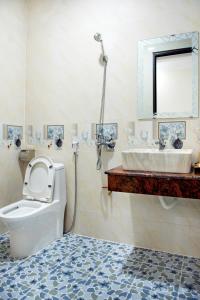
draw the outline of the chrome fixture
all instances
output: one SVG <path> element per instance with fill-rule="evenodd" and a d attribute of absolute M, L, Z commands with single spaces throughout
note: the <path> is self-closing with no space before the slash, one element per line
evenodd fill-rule
<path fill-rule="evenodd" d="M 102 38 L 100 33 L 97 33 L 94 35 L 94 39 L 99 42 L 102 42 Z"/>
<path fill-rule="evenodd" d="M 104 148 L 108 151 L 113 151 L 115 147 L 116 143 L 117 142 L 115 142 L 118 136 L 118 124 L 116 123 L 104 123 L 102 124 L 96 124 L 96 143 L 97 147 L 104 146 Z"/>
<path fill-rule="evenodd" d="M 104 116 L 105 100 L 106 82 L 107 68 L 108 58 L 105 54 L 103 43 L 103 41 L 100 33 L 96 33 L 94 36 L 94 39 L 99 42 L 101 43 L 102 53 L 102 60 L 104 67 L 103 79 L 102 94 L 101 103 L 100 116 L 99 123 L 102 124 L 103 124 L 104 120 Z"/>
<path fill-rule="evenodd" d="M 100 33 L 96 33 L 94 36 L 94 38 L 96 41 L 101 43 L 102 52 L 101 59 L 101 60 L 103 64 L 107 64 L 108 60 L 108 58 L 105 54 L 104 48 L 103 41 L 102 37 Z"/>
<path fill-rule="evenodd" d="M 101 43 L 101 47 L 102 53 L 100 57 L 100 61 L 102 64 L 104 68 L 103 77 L 102 96 L 101 101 L 100 115 L 99 124 L 103 126 L 104 120 L 105 100 L 106 85 L 106 81 L 107 69 L 108 58 L 105 54 L 104 46 L 102 37 L 100 33 L 96 33 L 94 36 L 94 38 L 96 41 Z M 97 162 L 97 167 L 96 165 L 97 170 L 100 170 L 102 165 L 101 154 L 102 156 L 102 146 L 106 143 L 102 142 L 104 140 L 102 136 L 103 135 L 97 135 L 97 140 L 96 144 L 97 148 L 97 157 L 98 155 Z"/>
<path fill-rule="evenodd" d="M 78 162 L 79 142 L 77 138 L 78 137 L 74 137 L 72 141 L 72 149 L 74 157 L 74 209 L 73 213 L 72 222 L 69 229 L 65 232 L 66 234 L 71 232 L 74 228 L 76 220 L 77 213 L 77 209 L 78 193 L 78 170 L 77 166 Z"/>
<path fill-rule="evenodd" d="M 164 150 L 166 145 L 164 138 L 160 137 L 162 138 L 158 138 L 160 139 L 154 143 L 157 145 L 159 145 L 159 150 Z"/>

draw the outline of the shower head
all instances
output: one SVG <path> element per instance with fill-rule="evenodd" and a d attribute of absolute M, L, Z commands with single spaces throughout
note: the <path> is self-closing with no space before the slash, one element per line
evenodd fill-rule
<path fill-rule="evenodd" d="M 105 65 L 106 63 L 107 65 L 108 59 L 108 58 L 105 54 L 104 48 L 103 41 L 102 37 L 100 33 L 96 33 L 94 36 L 94 38 L 96 41 L 101 43 L 102 54 L 101 55 L 100 60 L 101 64 Z"/>
<path fill-rule="evenodd" d="M 102 42 L 102 38 L 100 33 L 97 33 L 94 35 L 94 39 L 98 42 Z"/>

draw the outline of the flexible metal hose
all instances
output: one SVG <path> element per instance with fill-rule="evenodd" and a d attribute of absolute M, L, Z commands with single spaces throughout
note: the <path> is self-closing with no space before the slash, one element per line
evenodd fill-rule
<path fill-rule="evenodd" d="M 75 186 L 74 193 L 75 191 L 74 200 L 74 210 L 72 222 L 70 228 L 64 233 L 68 233 L 72 231 L 74 227 L 76 219 L 77 209 L 77 191 L 78 187 L 77 172 L 77 168 L 78 152 L 76 151 L 74 151 L 74 166 L 75 178 L 74 182 L 75 180 Z"/>
<path fill-rule="evenodd" d="M 100 117 L 99 123 L 102 124 L 104 123 L 104 118 L 105 102 L 105 97 L 106 87 L 106 83 L 107 67 L 107 61 L 104 61 L 104 66 L 103 79 L 102 94 L 101 102 Z"/>
<path fill-rule="evenodd" d="M 104 122 L 104 118 L 105 104 L 105 98 L 106 84 L 107 66 L 107 59 L 103 54 L 104 69 L 103 78 L 102 95 L 101 101 L 100 116 L 99 122 L 101 126 Z M 102 145 L 100 144 L 98 145 L 97 146 L 97 160 L 96 169 L 99 170 L 101 169 L 102 165 L 102 161 L 101 157 L 102 153 Z"/>

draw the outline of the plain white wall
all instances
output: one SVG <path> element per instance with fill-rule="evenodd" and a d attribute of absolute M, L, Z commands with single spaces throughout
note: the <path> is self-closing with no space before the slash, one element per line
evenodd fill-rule
<path fill-rule="evenodd" d="M 10 1 L 4 0 L 0 0 L 0 101 L 1 105 L 0 112 L 0 122 L 1 124 L 25 125 L 25 108 L 26 86 L 26 56 L 27 34 L 27 8 L 25 0 L 16 0 Z M 22 193 L 22 178 L 18 160 L 18 152 L 13 147 L 9 150 L 4 146 L 1 145 L 0 154 L 0 206 L 3 206 L 19 199 Z M 2 229 L 2 224 L 0 224 L 0 232 Z"/>

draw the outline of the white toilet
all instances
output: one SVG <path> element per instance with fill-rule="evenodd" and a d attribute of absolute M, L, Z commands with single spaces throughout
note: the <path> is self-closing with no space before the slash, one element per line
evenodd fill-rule
<path fill-rule="evenodd" d="M 25 257 L 33 254 L 47 245 L 54 240 L 63 236 L 63 230 L 64 214 L 66 203 L 66 186 L 64 165 L 60 163 L 54 163 L 49 157 L 40 156 L 31 160 L 31 161 L 27 167 L 25 177 L 23 189 L 23 198 L 24 199 L 0 209 L 0 222 L 3 222 L 6 226 L 10 235 L 10 254 L 14 257 Z"/>

